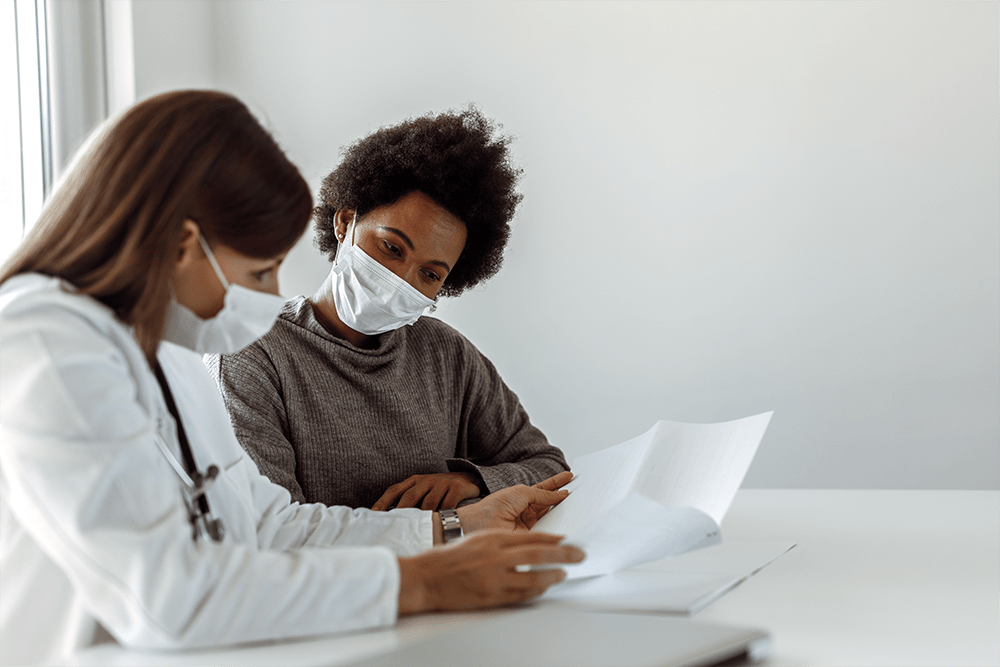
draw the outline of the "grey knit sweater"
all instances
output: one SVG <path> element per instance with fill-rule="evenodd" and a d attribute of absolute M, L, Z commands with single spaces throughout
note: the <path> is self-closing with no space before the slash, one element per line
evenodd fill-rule
<path fill-rule="evenodd" d="M 287 302 L 274 327 L 262 339 L 234 355 L 205 359 L 223 394 L 237 437 L 264 474 L 289 490 L 294 501 L 369 508 L 389 486 L 414 474 L 456 471 L 477 473 L 486 493 L 517 483 L 533 484 L 568 468 L 564 457 L 529 420 L 517 397 L 504 383 L 491 363 L 464 337 L 442 321 L 423 316 L 414 325 L 380 335 L 378 349 L 361 349 L 327 332 L 315 319 L 311 305 L 303 296 Z"/>

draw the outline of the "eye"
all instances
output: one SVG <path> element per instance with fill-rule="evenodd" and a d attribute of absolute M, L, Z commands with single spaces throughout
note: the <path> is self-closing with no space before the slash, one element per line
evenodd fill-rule
<path fill-rule="evenodd" d="M 385 240 L 382 240 L 382 243 L 386 251 L 393 255 L 398 257 L 402 255 L 400 248 L 389 242 Z"/>
<path fill-rule="evenodd" d="M 439 275 L 430 270 L 426 270 L 423 272 L 426 278 L 433 282 L 439 282 L 443 279 Z"/>
<path fill-rule="evenodd" d="M 269 267 L 269 268 L 259 271 L 252 273 L 253 278 L 259 282 L 263 281 L 274 271 L 274 267 Z"/>

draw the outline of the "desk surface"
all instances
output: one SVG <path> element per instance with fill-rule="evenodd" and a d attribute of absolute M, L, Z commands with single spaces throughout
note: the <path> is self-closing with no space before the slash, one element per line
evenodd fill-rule
<path fill-rule="evenodd" d="M 734 541 L 795 541 L 799 546 L 692 618 L 696 620 L 767 628 L 774 639 L 772 656 L 763 664 L 772 667 L 837 665 L 954 666 L 997 665 L 1000 658 L 1000 491 L 770 490 L 740 490 L 722 526 L 723 538 Z M 447 614 L 405 618 L 393 629 L 318 639 L 196 653 L 152 654 L 126 651 L 116 646 L 102 646 L 82 652 L 69 664 L 113 666 L 236 665 L 339 665 L 506 612 L 494 611 L 476 614 Z"/>
<path fill-rule="evenodd" d="M 773 666 L 812 665 L 964 665 L 997 665 L 1000 661 L 1000 491 L 746 490 L 740 492 L 721 529 L 725 540 L 791 539 L 799 545 L 728 595 L 694 616 L 700 620 L 757 625 L 771 630 L 774 641 Z"/>

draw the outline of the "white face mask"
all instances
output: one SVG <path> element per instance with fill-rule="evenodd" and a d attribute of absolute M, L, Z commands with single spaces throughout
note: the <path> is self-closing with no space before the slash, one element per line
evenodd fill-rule
<path fill-rule="evenodd" d="M 175 300 L 171 300 L 164 335 L 164 339 L 203 354 L 229 354 L 237 352 L 264 335 L 270 330 L 284 303 L 282 297 L 242 287 L 228 282 L 206 241 L 199 235 L 199 241 L 211 264 L 216 275 L 226 290 L 223 308 L 214 316 L 206 320 L 200 318 L 192 311 Z"/>
<path fill-rule="evenodd" d="M 435 302 L 364 252 L 354 241 L 357 216 L 356 212 L 347 239 L 340 242 L 331 275 L 333 284 L 335 307 L 340 320 L 352 329 L 366 335 L 376 335 L 412 324 Z"/>

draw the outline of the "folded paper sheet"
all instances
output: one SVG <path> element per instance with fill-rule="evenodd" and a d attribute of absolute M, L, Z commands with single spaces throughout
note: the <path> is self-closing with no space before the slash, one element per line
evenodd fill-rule
<path fill-rule="evenodd" d="M 561 604 L 582 608 L 608 611 L 694 614 L 742 583 L 794 547 L 794 542 L 737 542 L 720 543 L 706 548 L 659 560 L 608 575 L 567 580 L 548 589 L 541 600 L 549 604 Z"/>
<path fill-rule="evenodd" d="M 606 574 L 719 542 L 719 526 L 749 468 L 772 414 L 766 413 L 720 424 L 686 424 L 661 420 L 645 434 L 615 446 L 576 459 L 571 466 L 576 476 L 569 486 L 572 495 L 542 518 L 532 530 L 566 535 L 566 542 L 582 547 L 589 556 L 582 564 L 565 567 L 569 579 Z"/>

